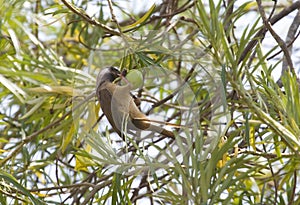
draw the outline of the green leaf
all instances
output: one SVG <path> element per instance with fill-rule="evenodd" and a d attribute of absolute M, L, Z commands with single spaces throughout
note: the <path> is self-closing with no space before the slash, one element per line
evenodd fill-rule
<path fill-rule="evenodd" d="M 25 103 L 25 99 L 27 98 L 27 93 L 16 84 L 11 81 L 2 75 L 0 73 L 0 83 L 2 84 L 8 89 L 19 99 L 22 104 Z"/>
<path fill-rule="evenodd" d="M 156 6 L 154 3 L 149 10 L 138 20 L 134 23 L 130 25 L 123 27 L 122 28 L 123 31 L 130 30 L 136 28 L 140 26 L 144 23 L 146 22 L 146 21 L 150 16 L 153 12 L 155 10 Z"/>
<path fill-rule="evenodd" d="M 45 98 L 43 97 L 36 99 L 38 100 L 36 104 L 28 111 L 27 110 L 26 114 L 19 118 L 21 120 L 25 119 L 32 115 L 33 114 L 41 107 L 45 100 Z"/>
<path fill-rule="evenodd" d="M 42 204 L 46 204 L 40 200 L 36 198 L 25 188 L 20 184 L 19 183 L 13 176 L 1 170 L 0 171 L 0 178 L 1 178 L 8 182 L 13 184 L 16 188 L 16 189 L 21 191 L 25 196 L 29 197 L 32 202 L 37 205 Z"/>

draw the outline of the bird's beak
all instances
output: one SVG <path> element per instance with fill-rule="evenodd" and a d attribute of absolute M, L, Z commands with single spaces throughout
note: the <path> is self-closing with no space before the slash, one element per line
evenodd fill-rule
<path fill-rule="evenodd" d="M 121 74 L 124 78 L 127 74 L 127 70 L 125 69 L 121 72 L 120 76 Z"/>
<path fill-rule="evenodd" d="M 127 70 L 124 70 L 120 73 L 116 75 L 118 75 L 118 79 L 117 77 L 113 82 L 114 83 L 116 83 L 122 80 L 122 79 L 126 81 L 127 82 L 128 82 L 125 76 L 127 75 Z"/>

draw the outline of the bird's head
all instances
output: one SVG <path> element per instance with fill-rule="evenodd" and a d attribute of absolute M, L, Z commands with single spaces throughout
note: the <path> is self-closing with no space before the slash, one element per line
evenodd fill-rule
<path fill-rule="evenodd" d="M 97 85 L 99 86 L 105 82 L 112 82 L 119 77 L 120 77 L 121 73 L 116 67 L 111 67 L 113 66 L 102 69 L 99 73 L 97 77 Z"/>

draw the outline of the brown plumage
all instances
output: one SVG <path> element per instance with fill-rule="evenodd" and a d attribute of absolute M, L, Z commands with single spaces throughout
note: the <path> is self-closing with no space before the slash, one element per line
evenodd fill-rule
<path fill-rule="evenodd" d="M 101 108 L 104 114 L 115 131 L 123 138 L 123 131 L 129 132 L 132 131 L 147 130 L 155 132 L 160 133 L 168 137 L 174 138 L 174 133 L 158 126 L 152 124 L 145 114 L 142 113 L 136 105 L 133 98 L 130 93 L 131 86 L 130 82 L 123 86 L 113 83 L 117 78 L 122 76 L 121 72 L 117 68 L 113 67 L 109 67 L 100 71 L 97 78 L 96 94 L 100 103 Z"/>

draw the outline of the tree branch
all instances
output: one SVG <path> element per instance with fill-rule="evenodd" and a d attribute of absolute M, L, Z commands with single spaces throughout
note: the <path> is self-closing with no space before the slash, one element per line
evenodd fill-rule
<path fill-rule="evenodd" d="M 292 54 L 292 50 L 293 46 L 292 42 L 294 42 L 297 30 L 298 30 L 300 23 L 300 9 L 299 9 L 289 29 L 286 39 L 286 43 L 288 46 L 288 51 L 290 55 Z M 290 60 L 285 57 L 287 56 L 284 56 L 282 64 L 282 69 L 281 76 L 286 72 L 284 71 L 288 70 L 289 61 Z"/>
<path fill-rule="evenodd" d="M 106 31 L 108 33 L 112 35 L 115 35 L 120 36 L 120 33 L 109 27 L 104 24 L 101 23 L 95 19 L 93 19 L 87 14 L 82 10 L 69 3 L 65 0 L 62 0 L 62 1 L 64 4 L 66 6 L 74 13 L 78 15 L 83 19 L 89 23 L 91 24 L 99 27 Z"/>
<path fill-rule="evenodd" d="M 282 50 L 286 59 L 286 60 L 291 72 L 294 73 L 295 73 L 295 69 L 293 65 L 289 51 L 286 44 L 285 43 L 276 32 L 275 32 L 267 18 L 264 10 L 262 6 L 261 0 L 257 0 L 258 7 L 264 24 L 266 26 L 267 30 L 269 30 L 271 34 L 278 44 Z"/>
<path fill-rule="evenodd" d="M 250 41 L 239 58 L 238 63 L 239 65 L 247 55 L 252 51 L 254 47 L 265 35 L 267 31 L 268 30 L 264 27 L 261 29 L 260 29 L 254 37 L 252 41 Z M 295 10 L 300 8 L 300 1 L 296 1 L 290 6 L 284 9 L 276 15 L 273 16 L 269 21 L 271 25 L 273 25 L 284 17 L 286 16 Z"/>

